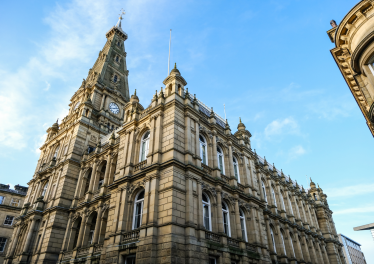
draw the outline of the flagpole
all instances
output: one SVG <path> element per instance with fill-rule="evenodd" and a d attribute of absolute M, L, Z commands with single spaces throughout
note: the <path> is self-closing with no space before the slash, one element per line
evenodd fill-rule
<path fill-rule="evenodd" d="M 170 72 L 170 56 L 171 42 L 171 31 L 172 31 L 170 28 L 170 33 L 169 46 L 169 50 L 168 65 L 168 72 L 167 76 L 169 76 Z"/>

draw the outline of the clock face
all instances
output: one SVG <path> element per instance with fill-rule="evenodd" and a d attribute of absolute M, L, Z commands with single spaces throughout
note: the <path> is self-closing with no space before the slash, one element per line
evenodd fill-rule
<path fill-rule="evenodd" d="M 118 105 L 112 102 L 111 104 L 110 102 L 109 109 L 112 113 L 117 114 L 119 113 L 119 109 Z"/>

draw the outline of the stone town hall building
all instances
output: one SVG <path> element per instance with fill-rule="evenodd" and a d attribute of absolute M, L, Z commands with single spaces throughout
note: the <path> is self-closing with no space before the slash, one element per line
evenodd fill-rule
<path fill-rule="evenodd" d="M 151 104 L 144 108 L 135 93 L 130 98 L 124 43 L 128 37 L 121 27 L 120 21 L 106 33 L 107 41 L 87 78 L 71 98 L 70 111 L 60 124 L 56 123 L 50 127 L 34 174 L 29 183 L 29 190 L 20 216 L 16 219 L 15 228 L 6 256 L 5 263 L 184 263 L 234 264 L 255 263 L 284 263 L 343 264 L 345 261 L 325 193 L 311 181 L 310 189 L 306 190 L 252 151 L 250 143 L 251 134 L 240 121 L 235 134 L 226 122 L 187 91 L 186 81 L 175 66 L 163 82 L 165 87 L 154 95 Z"/>

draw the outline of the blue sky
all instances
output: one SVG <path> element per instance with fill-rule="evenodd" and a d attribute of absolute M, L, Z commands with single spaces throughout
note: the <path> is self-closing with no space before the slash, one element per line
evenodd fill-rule
<path fill-rule="evenodd" d="M 372 160 L 373 139 L 363 117 L 329 51 L 333 46 L 326 33 L 331 19 L 339 21 L 358 2 L 344 0 L 308 1 L 219 1 L 154 1 L 148 0 L 112 1 L 75 0 L 69 1 L 1 1 L 0 9 L 4 11 L 0 17 L 0 164 L 0 182 L 25 185 L 32 177 L 47 128 L 66 115 L 70 98 L 79 87 L 106 41 L 105 34 L 117 21 L 119 11 L 122 7 L 127 11 L 122 24 L 129 37 L 125 44 L 129 74 L 130 94 L 136 89 L 141 103 L 147 107 L 155 91 L 159 90 L 167 73 L 167 65 L 169 28 L 173 28 L 171 63 L 176 62 L 192 93 L 222 116 L 224 103 L 231 128 L 234 133 L 240 116 L 252 135 L 252 146 L 257 152 L 304 186 L 308 184 L 306 175 L 320 185 L 327 194 L 338 231 L 362 244 L 368 263 L 374 262 L 374 253 L 370 251 L 374 243 L 369 231 L 354 232 L 352 227 L 374 222 L 374 206 L 371 202 L 374 191 Z"/>

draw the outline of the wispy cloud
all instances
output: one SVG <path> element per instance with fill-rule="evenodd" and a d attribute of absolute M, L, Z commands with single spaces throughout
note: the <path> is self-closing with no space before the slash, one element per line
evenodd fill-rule
<path fill-rule="evenodd" d="M 41 143 L 40 139 L 43 135 L 37 127 L 47 120 L 51 121 L 58 117 L 62 118 L 61 112 L 66 112 L 70 94 L 63 94 L 61 89 L 49 96 L 60 96 L 58 103 L 48 104 L 45 91 L 49 90 L 51 86 L 55 87 L 58 82 L 57 87 L 67 89 L 68 86 L 76 85 L 78 89 L 79 83 L 75 84 L 70 83 L 73 74 L 83 74 L 82 78 L 86 77 L 89 67 L 83 71 L 82 66 L 92 61 L 102 47 L 105 41 L 105 32 L 116 23 L 117 13 L 112 11 L 121 9 L 123 3 L 119 1 L 99 0 L 94 1 L 88 0 L 73 0 L 61 6 L 57 4 L 54 10 L 44 18 L 44 22 L 49 26 L 49 30 L 45 33 L 45 38 L 35 44 L 37 48 L 37 52 L 28 58 L 24 64 L 14 71 L 7 70 L 6 62 L 0 62 L 0 111 L 0 147 L 5 146 L 12 149 L 22 149 L 27 147 L 29 140 L 34 137 L 34 142 Z M 151 27 L 144 27 L 143 13 L 148 13 L 153 8 L 151 0 L 136 1 L 131 0 L 126 3 L 126 8 L 133 10 L 126 18 L 126 23 L 136 24 L 138 29 L 151 31 Z M 135 63 L 139 58 L 133 57 Z M 150 58 L 144 54 L 145 60 Z M 62 101 L 67 102 L 65 107 Z M 161 8 L 158 2 L 157 8 Z M 43 100 L 43 104 L 37 103 Z"/>
<path fill-rule="evenodd" d="M 295 119 L 292 117 L 287 117 L 289 118 L 282 119 L 278 119 L 273 121 L 269 124 L 266 127 L 264 133 L 266 138 L 268 139 L 272 139 L 279 136 L 283 135 L 292 134 L 299 134 L 300 132 L 299 126 Z"/>
<path fill-rule="evenodd" d="M 316 114 L 320 118 L 331 120 L 340 117 L 346 117 L 350 116 L 352 111 L 357 107 L 354 101 L 350 96 L 345 95 L 337 98 L 323 98 L 322 100 L 316 101 L 307 105 L 307 107 L 311 112 Z"/>
<path fill-rule="evenodd" d="M 357 184 L 359 185 L 354 185 L 342 187 L 332 188 L 327 188 L 325 191 L 328 195 L 329 198 L 344 197 L 350 197 L 363 195 L 371 193 L 374 193 L 374 184 Z"/>
<path fill-rule="evenodd" d="M 363 206 L 361 207 L 354 207 L 341 210 L 336 210 L 334 211 L 334 215 L 351 214 L 356 213 L 354 214 L 361 213 L 359 214 L 366 213 L 370 213 L 374 212 L 374 206 Z"/>
<path fill-rule="evenodd" d="M 306 152 L 306 151 L 303 147 L 302 145 L 298 145 L 290 149 L 288 156 L 289 154 L 289 160 L 292 160 L 297 158 L 305 154 Z"/>

